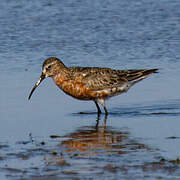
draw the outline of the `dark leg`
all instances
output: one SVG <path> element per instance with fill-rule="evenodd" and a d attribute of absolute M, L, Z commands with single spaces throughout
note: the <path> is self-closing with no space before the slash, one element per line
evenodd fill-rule
<path fill-rule="evenodd" d="M 105 106 L 102 107 L 104 107 L 105 115 L 106 117 L 108 114 L 108 112 Z"/>
<path fill-rule="evenodd" d="M 105 106 L 105 99 L 101 98 L 102 99 L 97 99 L 98 103 L 99 103 L 103 106 L 105 113 L 106 117 L 108 114 L 108 112 Z M 97 103 L 97 102 L 96 101 L 96 103 Z"/>
<path fill-rule="evenodd" d="M 99 106 L 97 102 L 95 101 L 94 101 L 96 105 L 98 112 L 98 114 L 101 114 L 101 111 Z"/>

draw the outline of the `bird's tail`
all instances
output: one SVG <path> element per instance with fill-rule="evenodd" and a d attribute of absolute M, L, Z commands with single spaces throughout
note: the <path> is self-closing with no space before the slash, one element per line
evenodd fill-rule
<path fill-rule="evenodd" d="M 151 74 L 154 73 L 159 73 L 157 71 L 159 70 L 157 69 L 141 69 L 143 70 L 138 70 L 134 71 L 132 70 L 131 74 L 130 72 L 127 78 L 129 82 L 131 82 L 132 84 L 136 84 L 135 83 L 140 81 L 141 80 L 145 78 Z"/>

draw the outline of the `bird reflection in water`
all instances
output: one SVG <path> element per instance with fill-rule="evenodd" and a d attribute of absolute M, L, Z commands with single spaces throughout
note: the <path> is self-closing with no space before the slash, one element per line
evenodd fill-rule
<path fill-rule="evenodd" d="M 100 121 L 99 116 L 97 118 L 97 122 L 95 126 L 84 126 L 79 128 L 74 132 L 66 135 L 63 137 L 68 139 L 62 141 L 61 144 L 65 149 L 66 152 L 73 152 L 80 153 L 82 152 L 86 154 L 97 153 L 104 152 L 102 153 L 111 152 L 117 152 L 118 154 L 122 154 L 127 153 L 127 149 L 132 148 L 142 147 L 145 148 L 145 145 L 136 142 L 130 138 L 129 137 L 129 133 L 125 130 L 119 130 L 114 128 L 110 126 L 106 126 L 106 124 L 107 116 L 105 116 L 103 121 L 101 125 L 99 125 Z"/>
<path fill-rule="evenodd" d="M 131 136 L 127 128 L 116 129 L 111 126 L 107 126 L 106 122 L 108 117 L 105 116 L 102 123 L 98 115 L 96 125 L 92 126 L 84 126 L 77 129 L 75 131 L 64 136 L 61 136 L 62 140 L 58 146 L 58 150 L 55 150 L 55 155 L 46 158 L 46 164 L 66 165 L 70 162 L 71 165 L 73 160 L 75 157 L 82 158 L 87 158 L 93 157 L 93 159 L 99 159 L 104 153 L 104 158 L 108 156 L 109 157 L 114 157 L 115 159 L 120 156 L 123 158 L 127 157 L 133 152 L 138 153 L 138 152 L 142 153 L 142 150 L 149 152 L 149 147 L 144 144 L 140 143 L 136 138 Z M 122 156 L 126 154 L 128 156 Z M 59 154 L 59 149 L 60 151 L 60 156 Z M 136 157 L 139 159 L 139 156 Z"/>

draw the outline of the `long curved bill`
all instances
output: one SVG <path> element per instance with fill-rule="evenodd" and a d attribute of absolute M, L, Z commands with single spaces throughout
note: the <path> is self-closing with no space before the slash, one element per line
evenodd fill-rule
<path fill-rule="evenodd" d="M 29 95 L 28 99 L 29 101 L 32 95 L 35 90 L 39 85 L 45 78 L 45 75 L 42 73 L 39 79 L 35 84 L 32 89 Z"/>

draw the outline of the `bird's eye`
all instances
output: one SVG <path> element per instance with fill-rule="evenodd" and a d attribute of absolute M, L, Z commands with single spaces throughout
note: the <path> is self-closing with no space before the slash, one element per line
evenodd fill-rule
<path fill-rule="evenodd" d="M 48 71 L 50 68 L 51 70 L 51 65 L 47 66 Z"/>

